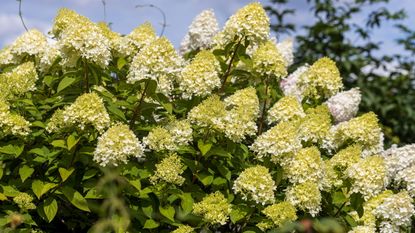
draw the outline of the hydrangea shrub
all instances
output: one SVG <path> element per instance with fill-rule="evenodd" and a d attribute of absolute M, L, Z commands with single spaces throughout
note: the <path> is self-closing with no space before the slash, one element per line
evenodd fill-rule
<path fill-rule="evenodd" d="M 375 113 L 371 112 L 356 116 L 361 98 L 359 89 L 344 90 L 340 72 L 330 58 L 324 57 L 311 64 L 305 64 L 292 73 L 287 72 L 293 61 L 292 40 L 279 42 L 270 36 L 269 19 L 260 3 L 252 3 L 235 12 L 220 31 L 213 10 L 206 10 L 196 17 L 177 52 L 167 38 L 157 36 L 150 23 L 140 25 L 126 36 L 114 32 L 104 23 L 95 23 L 71 10 L 63 9 L 58 12 L 51 32 L 54 43 L 37 30 L 30 30 L 0 51 L 0 224 L 1 232 L 220 232 L 399 232 L 408 231 L 415 213 L 413 202 L 415 195 L 415 145 L 384 149 L 382 130 Z"/>

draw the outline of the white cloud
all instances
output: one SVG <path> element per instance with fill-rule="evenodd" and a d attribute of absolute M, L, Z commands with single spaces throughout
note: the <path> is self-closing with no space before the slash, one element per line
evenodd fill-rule
<path fill-rule="evenodd" d="M 16 14 L 0 14 L 0 45 L 6 45 L 11 43 L 20 35 L 25 32 L 25 30 L 18 15 Z M 35 28 L 44 33 L 48 33 L 50 26 L 51 23 L 35 19 L 28 18 L 24 18 L 25 23 L 29 29 Z"/>

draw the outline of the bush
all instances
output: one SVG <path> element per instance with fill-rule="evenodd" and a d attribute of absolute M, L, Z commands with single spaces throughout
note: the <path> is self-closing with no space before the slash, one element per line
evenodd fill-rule
<path fill-rule="evenodd" d="M 409 227 L 414 210 L 414 172 L 413 145 L 383 150 L 383 135 L 376 115 L 371 112 L 355 117 L 361 97 L 358 89 L 344 90 L 339 70 L 330 58 L 324 57 L 288 75 L 287 69 L 293 61 L 292 44 L 288 41 L 278 43 L 269 36 L 269 20 L 260 3 L 251 3 L 235 13 L 220 32 L 212 11 L 202 12 L 193 22 L 178 54 L 166 38 L 157 36 L 149 23 L 143 24 L 127 35 L 121 35 L 110 30 L 106 24 L 96 23 L 66 8 L 59 11 L 51 31 L 57 43 L 48 43 L 46 37 L 36 30 L 30 30 L 0 52 L 0 129 L 0 202 L 0 226 L 3 232 L 289 232 L 295 231 L 350 232 L 396 232 Z"/>

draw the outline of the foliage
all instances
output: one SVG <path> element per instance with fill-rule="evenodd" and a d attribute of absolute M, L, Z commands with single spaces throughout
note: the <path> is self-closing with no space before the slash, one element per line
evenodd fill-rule
<path fill-rule="evenodd" d="M 243 232 L 339 232 L 387 227 L 399 231 L 407 228 L 415 211 L 413 203 L 415 180 L 411 174 L 407 176 L 402 171 L 414 168 L 413 145 L 384 151 L 382 134 L 376 114 L 368 113 L 355 117 L 360 96 L 359 90 L 345 91 L 335 62 L 326 57 L 287 75 L 293 57 L 290 43 L 276 43 L 269 35 L 269 20 L 260 3 L 251 3 L 234 14 L 219 33 L 204 27 L 215 26 L 216 19 L 210 19 L 208 24 L 194 23 L 191 38 L 187 38 L 183 46 L 186 53 L 179 56 L 167 38 L 156 36 L 150 24 L 143 25 L 124 36 L 110 30 L 107 25 L 93 22 L 68 9 L 59 10 L 52 30 L 56 43 L 48 43 L 45 36 L 34 30 L 30 30 L 0 52 L 0 203 L 0 228 L 2 232 Z M 348 105 L 339 105 L 344 98 L 348 99 Z M 212 11 L 202 17 L 215 17 Z"/>

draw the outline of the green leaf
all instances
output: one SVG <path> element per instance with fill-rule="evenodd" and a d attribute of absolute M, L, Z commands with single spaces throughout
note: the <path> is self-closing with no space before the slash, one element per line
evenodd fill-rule
<path fill-rule="evenodd" d="M 193 207 L 194 200 L 193 199 L 191 195 L 191 193 L 185 193 L 180 196 L 182 201 L 181 202 L 181 206 L 186 215 L 190 213 L 192 211 Z"/>
<path fill-rule="evenodd" d="M 211 149 L 212 145 L 213 144 L 209 143 L 205 144 L 202 140 L 198 140 L 198 144 L 197 144 L 200 151 L 201 151 L 202 155 L 204 155 Z"/>
<path fill-rule="evenodd" d="M 202 182 L 202 184 L 206 186 L 210 185 L 213 181 L 214 178 L 213 175 L 201 173 L 202 174 L 197 175 L 198 179 Z"/>
<path fill-rule="evenodd" d="M 142 208 L 143 212 L 148 218 L 152 218 L 153 210 L 153 208 L 150 204 L 149 206 L 143 207 Z"/>
<path fill-rule="evenodd" d="M 53 140 L 51 144 L 55 147 L 57 147 L 67 149 L 66 144 L 64 140 Z"/>
<path fill-rule="evenodd" d="M 75 168 L 69 168 L 69 170 L 68 170 L 64 168 L 59 168 L 58 170 L 60 175 L 62 179 L 62 182 L 66 181 L 69 176 L 73 173 L 74 169 Z"/>
<path fill-rule="evenodd" d="M 144 225 L 144 229 L 152 229 L 157 228 L 160 224 L 152 219 L 148 219 L 148 221 L 147 219 Z"/>
<path fill-rule="evenodd" d="M 126 58 L 121 57 L 119 58 L 118 58 L 117 63 L 117 67 L 120 71 L 127 63 L 128 62 L 124 59 Z"/>
<path fill-rule="evenodd" d="M 140 179 L 136 179 L 132 180 L 133 179 L 127 179 L 130 184 L 139 191 L 141 190 L 141 184 Z"/>
<path fill-rule="evenodd" d="M 112 105 L 110 105 L 106 108 L 112 113 L 121 119 L 125 121 L 127 121 L 124 113 L 114 105 L 110 104 Z"/>
<path fill-rule="evenodd" d="M 43 80 L 44 83 L 49 87 L 51 87 L 52 82 L 54 77 L 52 76 L 48 76 L 50 75 L 46 76 L 45 76 Z"/>
<path fill-rule="evenodd" d="M 84 211 L 90 212 L 87 201 L 79 192 L 70 187 L 66 186 L 65 186 L 60 189 L 67 199 L 76 207 Z"/>
<path fill-rule="evenodd" d="M 34 170 L 34 169 L 26 165 L 24 165 L 20 168 L 19 169 L 19 174 L 22 181 L 23 182 L 29 177 L 33 174 Z"/>
<path fill-rule="evenodd" d="M 232 222 L 232 223 L 236 224 L 235 223 L 242 219 L 249 213 L 250 209 L 249 207 L 242 205 L 239 205 L 232 207 L 232 210 L 230 214 L 230 218 Z"/>
<path fill-rule="evenodd" d="M 344 192 L 339 191 L 337 192 L 336 192 L 332 195 L 332 199 L 334 204 L 340 204 L 340 205 L 347 201 L 347 197 L 342 193 Z"/>
<path fill-rule="evenodd" d="M 171 221 L 174 222 L 175 209 L 172 206 L 168 205 L 165 207 L 159 206 L 159 210 L 161 214 Z"/>
<path fill-rule="evenodd" d="M 58 205 L 56 200 L 52 198 L 49 198 L 45 200 L 43 204 L 43 210 L 48 221 L 50 223 L 54 218 L 55 217 L 58 210 Z"/>
<path fill-rule="evenodd" d="M 173 110 L 173 105 L 170 103 L 162 103 L 162 105 L 169 114 L 172 114 Z"/>
<path fill-rule="evenodd" d="M 57 93 L 58 93 L 68 87 L 76 81 L 76 79 L 71 77 L 66 77 L 62 79 L 59 84 L 57 89 Z"/>
<path fill-rule="evenodd" d="M 93 188 L 89 190 L 85 196 L 86 199 L 103 199 L 104 197 L 103 195 L 98 192 L 95 188 Z"/>
<path fill-rule="evenodd" d="M 11 145 L 7 145 L 7 146 L 0 147 L 0 153 L 8 154 L 11 155 L 15 155 L 13 156 L 17 157 L 23 152 L 24 148 L 24 146 Z"/>
<path fill-rule="evenodd" d="M 358 213 L 359 217 L 362 217 L 363 215 L 364 210 L 363 207 L 364 200 L 361 194 L 359 193 L 353 193 L 350 197 L 350 201 L 351 205 L 356 211 Z"/>
<path fill-rule="evenodd" d="M 9 185 L 1 185 L 1 189 L 3 190 L 3 194 L 6 196 L 10 197 L 14 197 L 18 195 L 20 192 L 16 189 L 13 187 Z"/>
<path fill-rule="evenodd" d="M 57 186 L 56 184 L 52 183 L 43 183 L 45 182 L 38 180 L 34 180 L 32 184 L 32 189 L 35 194 L 40 200 L 41 196 L 48 192 L 49 190 Z"/>
<path fill-rule="evenodd" d="M 2 177 L 4 172 L 3 169 L 1 162 L 0 164 L 0 180 Z"/>
<path fill-rule="evenodd" d="M 79 137 L 77 140 L 74 135 L 70 135 L 67 139 L 67 146 L 68 148 L 66 149 L 71 150 L 79 141 Z"/>

